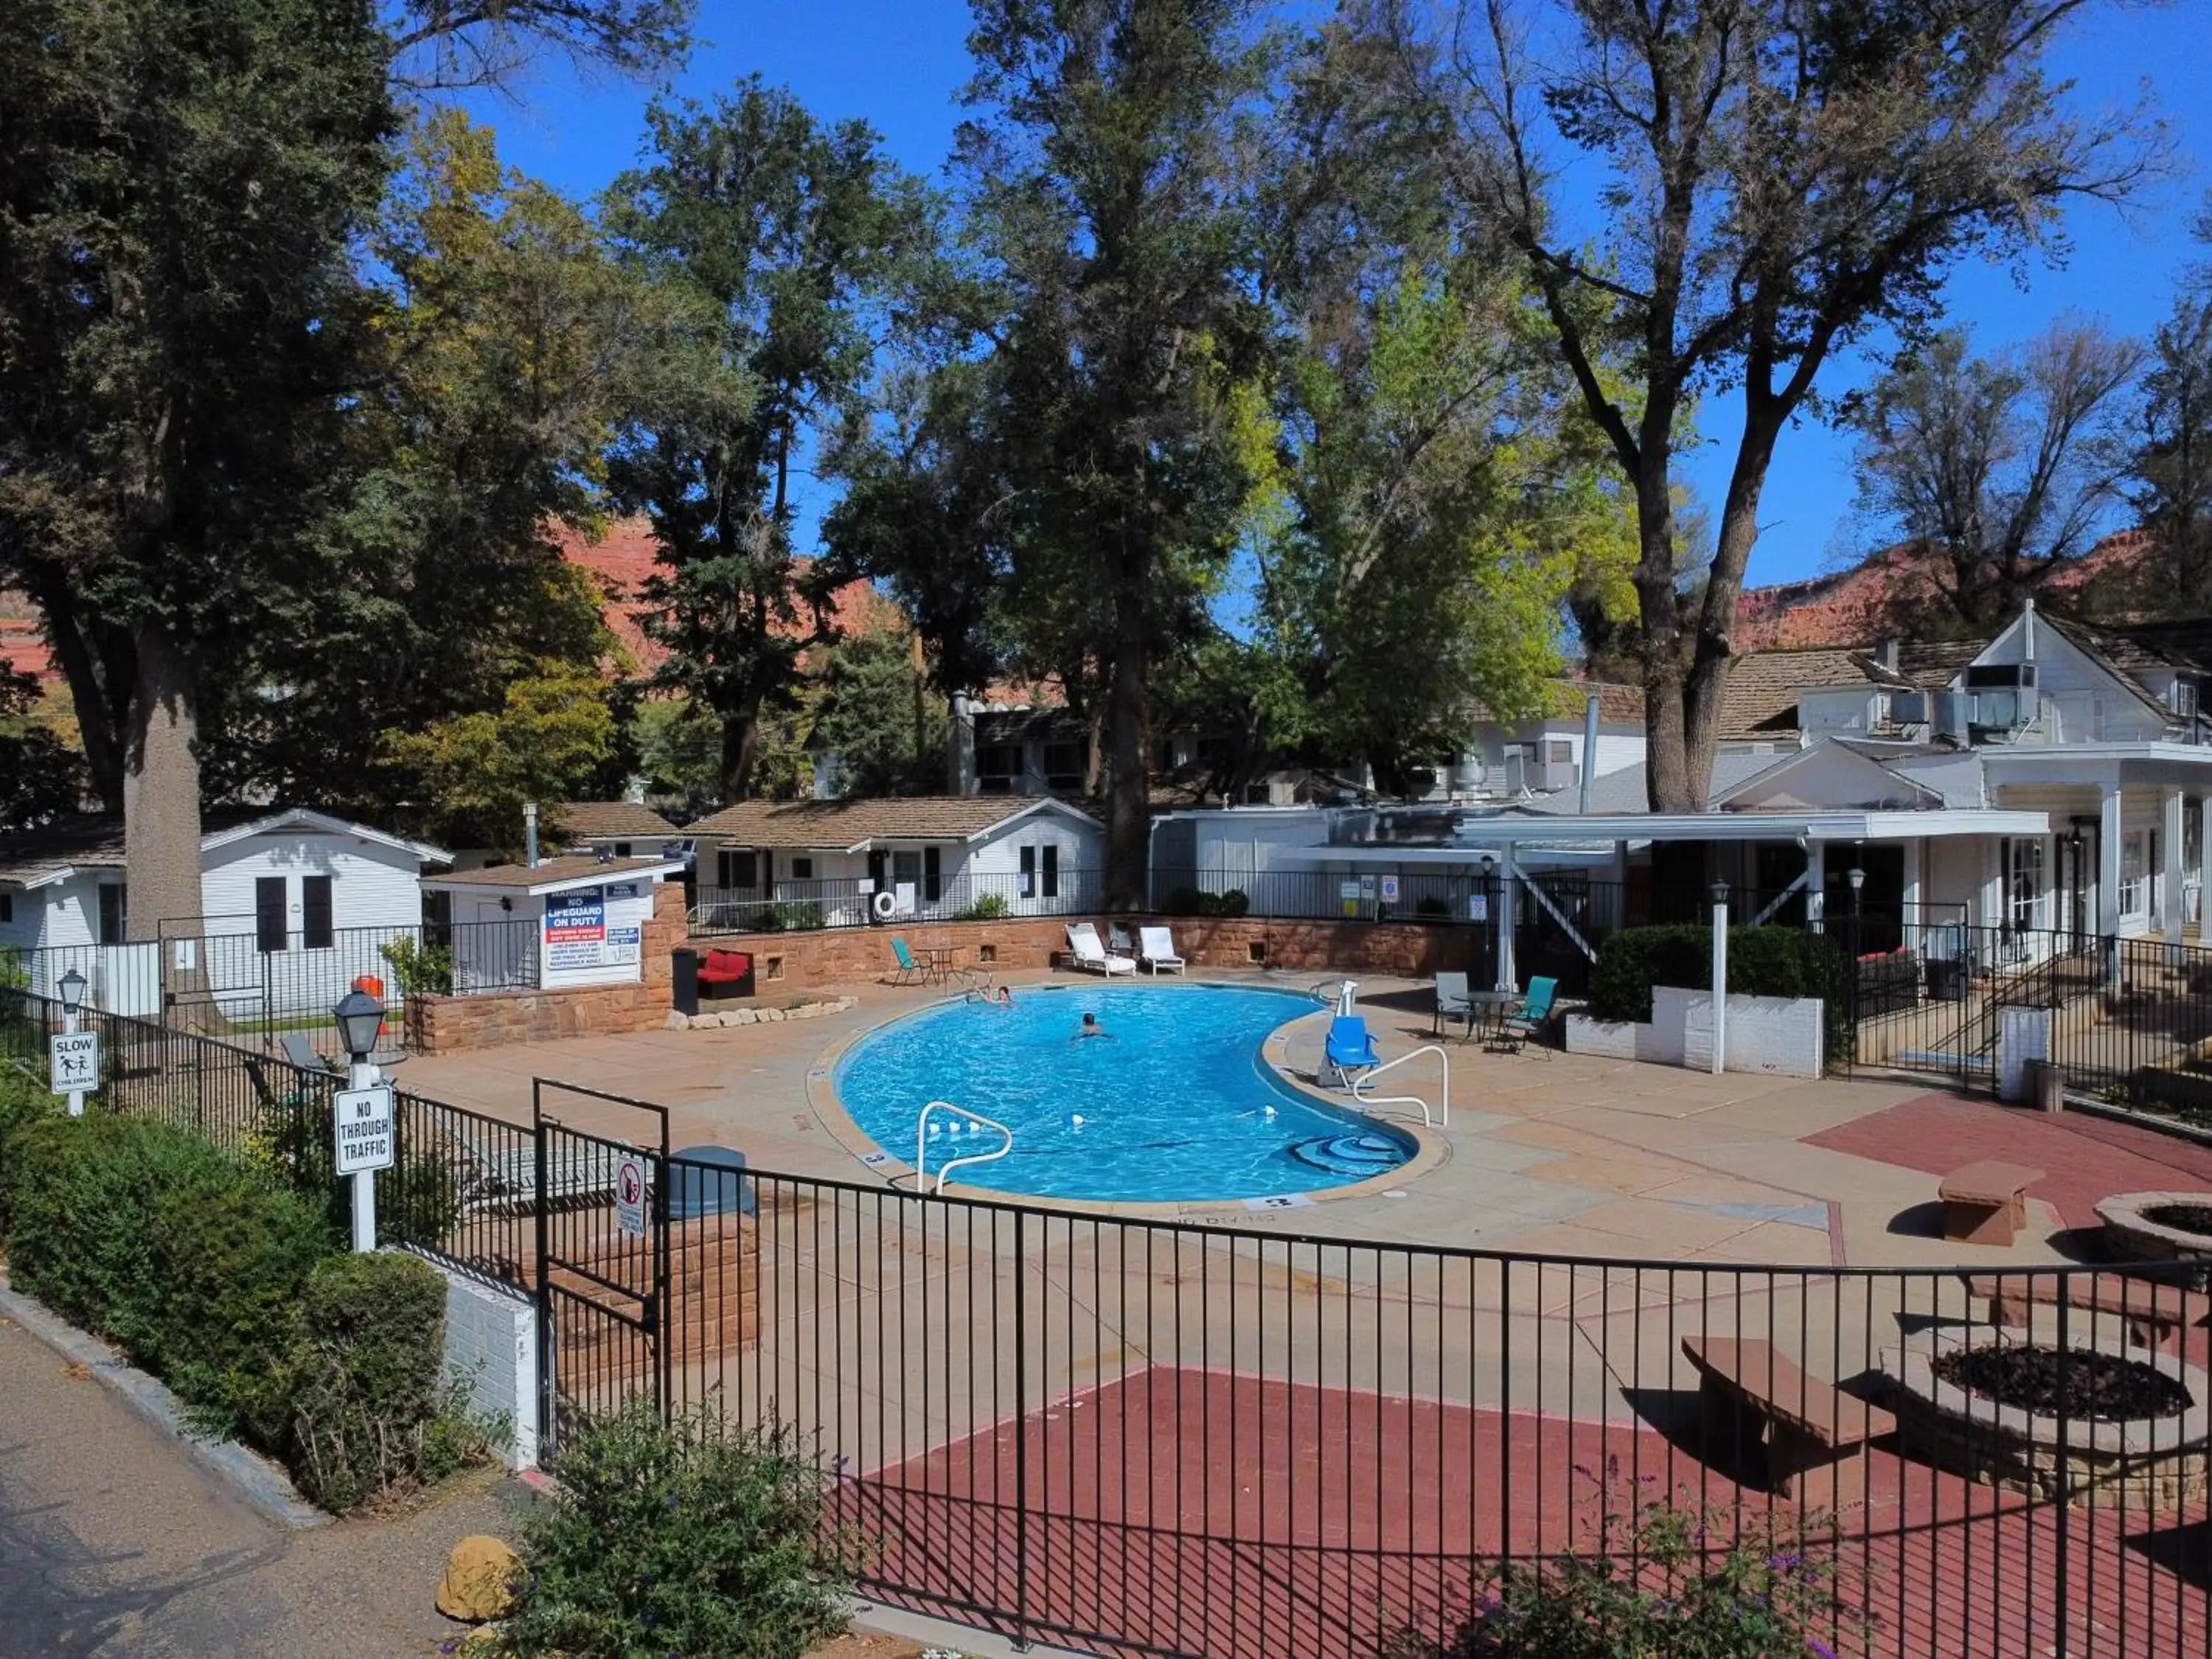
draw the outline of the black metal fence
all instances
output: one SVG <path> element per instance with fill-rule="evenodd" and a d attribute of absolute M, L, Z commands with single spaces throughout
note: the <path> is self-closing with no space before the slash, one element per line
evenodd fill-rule
<path fill-rule="evenodd" d="M 1478 1609 L 1499 1572 L 1576 1555 L 1662 1598 L 1735 1564 L 1749 1596 L 1801 1593 L 1815 1638 L 1835 1654 L 2201 1656 L 2212 1651 L 2203 1301 L 2150 1277 L 2090 1267 L 1962 1273 L 1547 1258 L 1087 1215 L 710 1165 L 541 1120 L 540 1160 L 628 1151 L 646 1159 L 656 1198 L 645 1234 L 622 1234 L 605 1211 L 559 1217 L 546 1261 L 550 1422 L 639 1398 L 796 1429 L 819 1449 L 860 1577 L 882 1598 L 1005 1632 L 1103 1652 L 1328 1659 L 1374 1653 L 1408 1627 L 1443 1635 Z M 2175 1380 L 2195 1404 L 2123 1431 L 2089 1404 L 2118 1369 Z M 1956 1375 L 2002 1389 L 2014 1370 L 2057 1378 L 2032 1419 L 1981 1395 L 1955 1413 L 1941 1390 Z"/>
<path fill-rule="evenodd" d="M 1012 872 L 964 872 L 935 878 L 924 874 L 869 879 L 776 880 L 771 890 L 700 886 L 694 890 L 689 916 L 695 934 L 854 928 L 885 921 L 904 922 L 994 920 L 1006 917 L 1044 917 L 1094 914 L 1104 898 L 1104 873 L 1097 870 L 1053 867 Z"/>

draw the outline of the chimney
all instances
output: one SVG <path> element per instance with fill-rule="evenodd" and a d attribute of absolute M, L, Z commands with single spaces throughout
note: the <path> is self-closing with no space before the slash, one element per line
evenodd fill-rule
<path fill-rule="evenodd" d="M 523 810 L 526 840 L 526 868 L 536 869 L 539 862 L 538 825 L 538 809 L 536 801 L 525 802 Z"/>
<path fill-rule="evenodd" d="M 965 693 L 956 692 L 951 696 L 947 739 L 947 792 L 954 796 L 969 796 L 979 793 L 976 769 L 975 718 L 973 705 Z"/>
<path fill-rule="evenodd" d="M 1874 657 L 1877 664 L 1884 669 L 1894 672 L 1898 670 L 1900 641 L 1894 636 L 1887 636 L 1879 641 L 1875 647 Z"/>

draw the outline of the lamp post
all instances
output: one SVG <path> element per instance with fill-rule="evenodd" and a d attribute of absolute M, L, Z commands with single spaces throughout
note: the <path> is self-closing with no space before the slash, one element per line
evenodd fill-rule
<path fill-rule="evenodd" d="M 1727 964 L 1727 938 L 1729 921 L 1729 884 L 1725 878 L 1716 878 L 1710 886 L 1712 906 L 1712 1037 L 1711 1070 L 1715 1076 L 1723 1073 L 1726 1035 Z"/>
<path fill-rule="evenodd" d="M 386 1012 L 380 1000 L 358 988 L 349 991 L 332 1009 L 342 1046 L 350 1060 L 347 1094 L 356 1099 L 380 1090 L 384 1079 L 371 1056 Z M 373 1251 L 377 1246 L 374 1164 L 352 1170 L 353 1249 L 357 1254 Z M 339 1164 L 346 1164 L 345 1139 L 350 1104 L 343 1099 L 334 1103 L 333 1115 Z M 391 1134 L 389 1093 L 382 1103 L 386 1146 Z"/>
<path fill-rule="evenodd" d="M 88 981 L 78 968 L 72 966 L 62 977 L 58 986 L 63 1009 L 64 1031 L 65 1035 L 76 1035 L 80 1029 L 80 1012 Z M 84 1090 L 70 1089 L 67 1096 L 67 1113 L 72 1117 L 82 1116 L 84 1109 Z"/>
<path fill-rule="evenodd" d="M 1863 867 L 1855 865 L 1845 872 L 1850 895 L 1850 954 L 1855 960 L 1863 951 L 1863 892 L 1867 873 Z"/>

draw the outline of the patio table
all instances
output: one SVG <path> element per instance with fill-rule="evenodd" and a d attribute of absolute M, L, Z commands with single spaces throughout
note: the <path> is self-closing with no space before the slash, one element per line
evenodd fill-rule
<path fill-rule="evenodd" d="M 1471 990 L 1468 998 L 1469 1009 L 1466 1036 L 1469 1041 L 1473 1038 L 1479 1024 L 1486 1037 L 1501 1030 L 1508 1015 L 1523 1001 L 1523 994 L 1518 991 L 1502 988 Z"/>

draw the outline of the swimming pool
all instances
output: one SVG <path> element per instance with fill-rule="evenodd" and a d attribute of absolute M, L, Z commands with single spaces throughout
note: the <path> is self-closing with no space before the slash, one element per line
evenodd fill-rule
<path fill-rule="evenodd" d="M 1279 1081 L 1261 1055 L 1263 1039 L 1281 1024 L 1316 1011 L 1310 998 L 1294 993 L 1225 985 L 1097 985 L 1018 989 L 1012 1009 L 966 1001 L 943 1006 L 870 1032 L 837 1065 L 834 1083 L 845 1109 L 868 1136 L 904 1162 L 915 1158 L 916 1120 L 926 1103 L 939 1099 L 1006 1124 L 1014 1139 L 1007 1158 L 956 1171 L 954 1184 L 1040 1196 L 1154 1202 L 1265 1198 L 1341 1186 L 1389 1172 L 1413 1157 L 1417 1143 L 1401 1130 L 1312 1099 Z M 929 1164 L 1000 1145 L 994 1133 L 945 1123 L 931 1141 Z M 1076 1040 L 1084 1013 L 1096 1013 L 1105 1036 Z"/>

